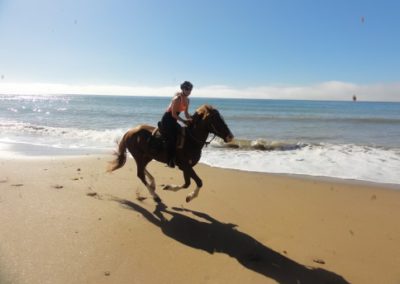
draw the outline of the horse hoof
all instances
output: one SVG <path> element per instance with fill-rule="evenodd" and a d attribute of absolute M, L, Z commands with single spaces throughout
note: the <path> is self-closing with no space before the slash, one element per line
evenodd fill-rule
<path fill-rule="evenodd" d="M 163 201 L 160 199 L 161 198 L 157 196 L 153 198 L 155 202 L 160 203 Z"/>

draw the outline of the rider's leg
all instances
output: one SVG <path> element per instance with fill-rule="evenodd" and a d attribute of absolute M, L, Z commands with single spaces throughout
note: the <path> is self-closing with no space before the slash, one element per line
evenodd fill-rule
<path fill-rule="evenodd" d="M 162 119 L 162 124 L 165 130 L 166 130 L 167 150 L 167 165 L 170 167 L 174 167 L 175 165 L 176 146 L 177 140 L 177 136 L 178 124 L 176 120 L 174 119 L 170 113 L 165 113 Z"/>

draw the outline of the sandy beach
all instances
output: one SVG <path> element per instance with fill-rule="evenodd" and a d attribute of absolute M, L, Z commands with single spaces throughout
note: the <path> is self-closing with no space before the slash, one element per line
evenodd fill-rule
<path fill-rule="evenodd" d="M 113 156 L 85 156 L 28 159 L 3 158 L 0 162 L 0 283 L 243 283 L 400 283 L 400 224 L 397 217 L 400 213 L 400 189 L 384 185 L 265 174 L 229 170 L 199 165 L 194 168 L 205 183 L 198 198 L 189 203 L 184 202 L 186 195 L 193 189 L 174 192 L 161 190 L 163 184 L 183 184 L 182 173 L 155 162 L 147 168 L 156 177 L 157 191 L 163 202 L 159 206 L 150 198 L 147 190 L 136 177 L 136 166 L 131 158 L 123 168 L 111 174 L 106 173 L 106 166 Z"/>

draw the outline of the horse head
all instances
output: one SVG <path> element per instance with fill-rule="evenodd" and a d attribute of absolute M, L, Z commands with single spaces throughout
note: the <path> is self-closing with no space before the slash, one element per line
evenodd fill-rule
<path fill-rule="evenodd" d="M 227 143 L 233 140 L 233 136 L 234 137 L 229 128 L 220 114 L 218 110 L 209 105 L 201 105 L 196 111 L 196 118 L 202 120 L 208 132 L 216 135 L 222 139 Z"/>

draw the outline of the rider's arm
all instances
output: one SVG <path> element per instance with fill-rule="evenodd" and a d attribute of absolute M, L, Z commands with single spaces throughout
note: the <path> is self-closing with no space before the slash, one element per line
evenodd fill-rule
<path fill-rule="evenodd" d="M 191 117 L 188 111 L 189 109 L 189 105 L 190 101 L 188 97 L 187 99 L 187 107 L 185 111 L 185 116 L 187 120 L 191 120 Z"/>

